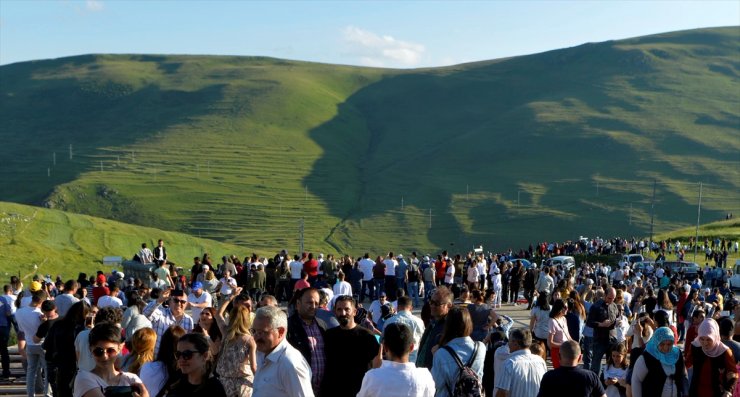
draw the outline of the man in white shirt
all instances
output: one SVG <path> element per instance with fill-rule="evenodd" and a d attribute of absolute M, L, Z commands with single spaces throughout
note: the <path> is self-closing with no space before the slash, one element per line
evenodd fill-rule
<path fill-rule="evenodd" d="M 196 323 L 199 321 L 201 313 L 203 309 L 208 307 L 212 307 L 212 297 L 208 292 L 203 290 L 203 284 L 197 281 L 192 285 L 191 292 L 188 296 L 188 302 L 191 309 L 191 315 L 193 319 Z"/>
<path fill-rule="evenodd" d="M 417 356 L 421 338 L 425 330 L 424 322 L 420 318 L 413 315 L 412 311 L 413 307 L 411 298 L 407 296 L 400 296 L 397 301 L 397 313 L 384 322 L 384 338 L 388 325 L 396 323 L 405 325 L 411 332 L 413 337 L 412 351 L 408 352 L 409 356 L 408 359 L 415 364 Z"/>
<path fill-rule="evenodd" d="M 98 308 L 111 307 L 119 308 L 123 306 L 123 303 L 121 299 L 117 297 L 120 289 L 117 284 L 113 284 L 110 288 L 110 292 L 109 295 L 103 296 L 99 298 L 97 304 Z"/>
<path fill-rule="evenodd" d="M 287 325 L 287 317 L 284 311 L 278 307 L 266 306 L 257 310 L 253 324 L 253 335 L 257 350 L 257 359 L 258 369 L 255 375 L 253 385 L 253 397 L 274 397 L 283 396 L 310 397 L 314 396 L 311 381 L 311 370 L 303 355 L 286 341 Z"/>
<path fill-rule="evenodd" d="M 44 315 L 40 308 L 41 305 L 48 297 L 46 292 L 42 290 L 34 292 L 29 306 L 18 309 L 15 315 L 19 328 L 26 336 L 26 349 L 27 361 L 26 384 L 27 396 L 34 397 L 37 380 L 37 376 L 42 376 L 41 371 L 46 369 L 45 355 L 44 351 L 40 343 L 34 343 L 33 338 L 39 327 L 45 320 Z M 49 397 L 49 379 L 44 377 L 43 383 L 44 397 Z"/>
<path fill-rule="evenodd" d="M 294 289 L 296 283 L 302 278 L 301 273 L 303 269 L 303 263 L 298 255 L 294 255 L 294 260 L 290 262 L 289 266 L 291 277 L 290 287 L 289 289 L 291 296 Z"/>
<path fill-rule="evenodd" d="M 362 288 L 360 292 L 359 297 L 360 302 L 364 301 L 366 290 L 371 301 L 374 295 L 373 268 L 376 263 L 369 258 L 369 253 L 365 253 L 364 257 L 359 262 L 359 268 L 363 275 L 362 284 Z"/>
<path fill-rule="evenodd" d="M 148 248 L 146 243 L 142 243 L 141 245 L 141 249 L 138 254 L 139 259 L 142 264 L 149 264 L 153 263 L 154 259 L 154 256 L 151 250 Z"/>
<path fill-rule="evenodd" d="M 57 309 L 57 312 L 61 318 L 66 315 L 70 307 L 80 300 L 74 296 L 75 291 L 76 292 L 78 284 L 75 280 L 69 279 L 65 284 L 63 293 L 55 297 L 55 301 Z"/>
<path fill-rule="evenodd" d="M 529 349 L 532 342 L 532 336 L 530 330 L 526 328 L 519 328 L 511 331 L 509 337 L 508 346 L 511 353 L 502 366 L 501 372 L 495 376 L 495 386 L 497 390 L 496 397 L 500 397 L 537 396 L 542 378 L 547 371 L 547 366 L 544 360 L 539 356 L 532 354 Z"/>
<path fill-rule="evenodd" d="M 345 281 L 345 276 L 343 272 L 340 272 L 337 274 L 338 280 L 333 287 L 333 296 L 345 295 L 352 296 L 352 289 L 351 284 Z"/>
<path fill-rule="evenodd" d="M 387 294 L 391 297 L 391 300 L 395 300 L 396 290 L 396 275 L 395 271 L 398 264 L 393 252 L 389 252 L 388 256 L 386 258 L 383 262 L 386 265 L 385 270 L 385 290 Z"/>
<path fill-rule="evenodd" d="M 412 332 L 404 323 L 396 323 L 392 324 L 386 324 L 383 337 L 383 350 L 387 359 L 382 361 L 380 368 L 372 369 L 365 373 L 360 390 L 357 397 L 399 397 L 404 396 L 433 397 L 436 390 L 435 383 L 429 370 L 425 368 L 417 368 L 414 362 L 410 358 L 410 352 L 415 347 L 416 339 L 412 336 Z"/>
<path fill-rule="evenodd" d="M 387 306 L 390 308 L 392 307 L 391 303 L 387 299 L 387 295 L 385 292 L 381 292 L 378 299 L 372 302 L 368 310 L 371 315 L 371 319 L 376 325 L 381 318 L 382 314 L 382 306 Z"/>

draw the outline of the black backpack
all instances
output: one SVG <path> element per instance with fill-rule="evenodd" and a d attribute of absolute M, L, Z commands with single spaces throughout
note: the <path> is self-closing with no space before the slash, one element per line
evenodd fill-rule
<path fill-rule="evenodd" d="M 419 280 L 419 269 L 417 265 L 413 264 L 412 263 L 409 267 L 408 276 L 408 281 L 411 282 L 418 282 Z"/>
<path fill-rule="evenodd" d="M 448 346 L 442 346 L 455 360 L 460 370 L 453 389 L 452 389 L 447 385 L 449 395 L 455 397 L 471 396 L 472 397 L 483 397 L 484 395 L 482 383 L 480 378 L 474 370 L 472 370 L 471 366 L 476 358 L 478 350 L 478 343 L 474 341 L 474 350 L 467 365 L 464 365 L 453 349 Z"/>

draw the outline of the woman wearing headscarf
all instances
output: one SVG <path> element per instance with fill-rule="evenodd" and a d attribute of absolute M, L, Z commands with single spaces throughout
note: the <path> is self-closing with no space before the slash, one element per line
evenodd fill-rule
<path fill-rule="evenodd" d="M 718 324 L 713 318 L 707 318 L 698 326 L 698 336 L 691 344 L 687 352 L 686 363 L 688 367 L 693 367 L 693 374 L 689 390 L 689 396 L 706 397 L 721 396 L 726 397 L 732 395 L 738 376 L 738 371 L 735 365 L 735 360 L 730 349 L 721 341 Z"/>
<path fill-rule="evenodd" d="M 646 346 L 644 351 L 635 364 L 632 375 L 631 386 L 633 397 L 680 397 L 686 395 L 684 385 L 686 374 L 683 357 L 678 347 L 674 345 L 675 340 L 673 331 L 667 327 L 661 327 L 656 329 Z"/>

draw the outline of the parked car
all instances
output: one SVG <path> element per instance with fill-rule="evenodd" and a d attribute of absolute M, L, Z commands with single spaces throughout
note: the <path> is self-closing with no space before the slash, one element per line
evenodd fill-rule
<path fill-rule="evenodd" d="M 632 265 L 638 262 L 642 262 L 645 260 L 642 254 L 629 254 L 627 255 L 623 255 L 622 260 L 623 261 L 628 263 Z"/>
<path fill-rule="evenodd" d="M 685 279 L 692 281 L 698 278 L 699 274 L 700 266 L 697 264 L 692 262 L 678 261 L 663 261 L 659 262 L 656 262 L 656 264 L 667 270 L 669 270 L 673 273 L 678 272 L 682 274 Z"/>
<path fill-rule="evenodd" d="M 740 259 L 738 259 L 735 263 L 733 274 L 729 279 L 729 285 L 731 289 L 740 289 Z"/>
<path fill-rule="evenodd" d="M 525 269 L 530 269 L 528 268 L 532 267 L 532 263 L 529 260 L 521 258 L 513 258 L 509 261 L 513 264 L 514 264 L 518 261 L 520 261 L 522 265 Z"/>
<path fill-rule="evenodd" d="M 564 270 L 568 270 L 575 266 L 575 259 L 571 256 L 557 256 L 552 258 L 547 259 L 543 262 L 543 266 L 556 266 L 561 265 Z"/>

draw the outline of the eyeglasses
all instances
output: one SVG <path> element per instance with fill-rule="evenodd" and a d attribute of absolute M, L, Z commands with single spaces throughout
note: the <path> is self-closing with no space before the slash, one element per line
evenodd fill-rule
<path fill-rule="evenodd" d="M 183 351 L 175 351 L 174 355 L 177 360 L 181 358 L 186 361 L 191 359 L 195 353 L 199 354 L 200 352 L 192 350 L 185 350 Z"/>
<path fill-rule="evenodd" d="M 117 355 L 118 351 L 114 348 L 110 347 L 106 349 L 98 347 L 92 350 L 93 355 L 97 357 L 102 357 L 106 352 L 108 356 L 112 356 Z"/>
<path fill-rule="evenodd" d="M 187 304 L 187 300 L 183 300 L 175 299 L 173 297 L 172 302 L 174 303 L 178 303 L 182 305 L 183 305 Z"/>
<path fill-rule="evenodd" d="M 253 337 L 254 336 L 261 336 L 266 335 L 274 331 L 274 329 L 262 330 L 257 330 L 252 328 L 252 329 L 249 330 Z"/>
<path fill-rule="evenodd" d="M 436 300 L 430 299 L 429 302 L 430 305 L 437 306 L 441 306 L 447 304 Z"/>

